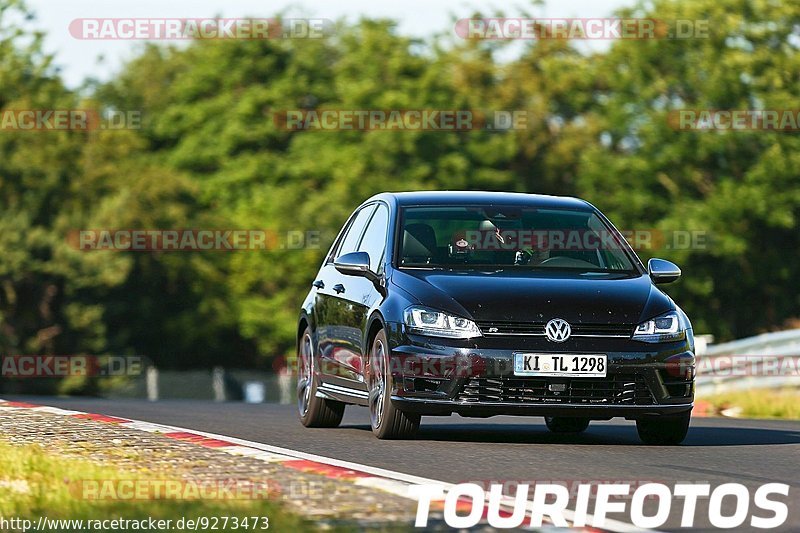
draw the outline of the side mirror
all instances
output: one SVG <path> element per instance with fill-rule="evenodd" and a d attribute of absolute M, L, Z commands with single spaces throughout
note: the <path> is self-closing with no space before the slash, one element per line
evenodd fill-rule
<path fill-rule="evenodd" d="M 648 262 L 648 271 L 652 281 L 656 284 L 661 284 L 670 283 L 678 279 L 681 275 L 681 271 L 679 267 L 672 262 L 656 258 L 651 258 Z"/>
<path fill-rule="evenodd" d="M 370 270 L 370 258 L 368 252 L 361 252 L 351 252 L 343 255 L 336 259 L 334 263 L 335 269 L 341 273 L 347 275 L 364 277 L 374 282 L 380 278 Z"/>

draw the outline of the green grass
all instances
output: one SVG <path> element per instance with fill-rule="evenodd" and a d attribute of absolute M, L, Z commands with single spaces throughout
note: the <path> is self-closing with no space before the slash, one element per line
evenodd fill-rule
<path fill-rule="evenodd" d="M 738 408 L 737 416 L 752 418 L 800 419 L 800 389 L 755 389 L 718 394 L 707 396 L 699 396 L 697 401 L 707 401 L 713 405 L 716 413 L 724 409 Z"/>
<path fill-rule="evenodd" d="M 126 479 L 163 480 L 164 476 L 151 471 L 131 472 L 101 466 L 85 460 L 60 457 L 46 452 L 36 445 L 16 446 L 0 443 L 0 516 L 36 519 L 40 516 L 65 519 L 112 519 L 116 518 L 137 519 L 152 517 L 158 519 L 172 519 L 173 523 L 181 518 L 218 517 L 269 517 L 269 530 L 282 531 L 288 530 L 305 531 L 314 528 L 302 519 L 283 510 L 277 502 L 265 499 L 233 500 L 169 499 L 126 500 L 108 499 L 85 499 L 80 489 L 82 480 L 115 480 Z M 246 529 L 240 527 L 239 531 L 261 531 L 250 526 Z"/>

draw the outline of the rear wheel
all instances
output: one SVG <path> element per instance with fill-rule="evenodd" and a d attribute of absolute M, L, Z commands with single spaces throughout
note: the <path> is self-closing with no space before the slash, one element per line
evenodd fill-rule
<path fill-rule="evenodd" d="M 393 381 L 389 361 L 389 351 L 385 333 L 382 329 L 375 337 L 369 354 L 367 374 L 368 378 L 370 420 L 373 434 L 380 439 L 403 439 L 413 437 L 419 428 L 420 416 L 405 413 L 395 408 L 391 401 L 391 393 L 393 386 Z"/>
<path fill-rule="evenodd" d="M 590 421 L 588 418 L 576 417 L 545 417 L 545 422 L 549 430 L 555 433 L 579 433 L 584 431 L 588 428 Z"/>
<path fill-rule="evenodd" d="M 315 367 L 314 358 L 315 350 L 311 335 L 310 329 L 306 328 L 300 343 L 298 351 L 298 374 L 297 393 L 298 407 L 301 423 L 307 427 L 337 427 L 342 420 L 345 404 L 341 402 L 320 398 L 316 396 L 317 385 L 315 377 Z"/>
<path fill-rule="evenodd" d="M 656 445 L 678 445 L 685 439 L 687 435 L 691 417 L 691 412 L 675 416 L 663 416 L 644 418 L 636 420 L 638 434 L 640 438 L 645 444 Z"/>

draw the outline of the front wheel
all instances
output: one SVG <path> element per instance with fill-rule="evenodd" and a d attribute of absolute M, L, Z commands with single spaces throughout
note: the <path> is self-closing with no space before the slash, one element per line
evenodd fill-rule
<path fill-rule="evenodd" d="M 301 422 L 305 427 L 338 427 L 343 417 L 345 403 L 317 397 L 316 392 L 317 387 L 315 378 L 314 345 L 309 327 L 304 333 L 298 348 L 298 374 L 297 393 L 298 409 Z"/>
<path fill-rule="evenodd" d="M 691 411 L 687 413 L 675 416 L 661 416 L 644 418 L 636 420 L 637 429 L 639 437 L 645 444 L 654 445 L 679 445 L 686 437 L 688 432 L 691 416 Z"/>
<path fill-rule="evenodd" d="M 574 417 L 545 417 L 545 422 L 548 429 L 555 433 L 580 433 L 584 431 L 588 428 L 590 421 L 588 418 Z"/>
<path fill-rule="evenodd" d="M 393 385 L 388 345 L 385 333 L 382 329 L 375 337 L 369 354 L 367 371 L 368 381 L 370 421 L 373 434 L 380 439 L 402 439 L 414 437 L 419 427 L 420 416 L 405 413 L 397 409 L 391 402 L 391 393 Z"/>

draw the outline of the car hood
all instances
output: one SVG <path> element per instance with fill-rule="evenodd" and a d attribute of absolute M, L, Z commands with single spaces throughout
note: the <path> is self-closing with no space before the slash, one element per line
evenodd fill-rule
<path fill-rule="evenodd" d="M 406 269 L 393 273 L 392 282 L 411 294 L 420 304 L 480 321 L 542 322 L 558 317 L 571 323 L 600 324 L 635 324 L 674 309 L 672 300 L 653 285 L 648 275 L 635 274 L 585 274 L 566 272 L 516 271 L 501 271 L 489 272 L 467 271 L 417 270 Z"/>

